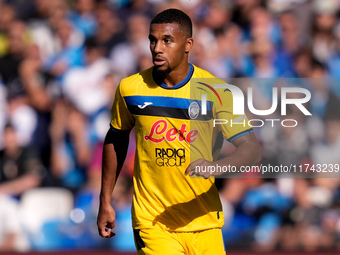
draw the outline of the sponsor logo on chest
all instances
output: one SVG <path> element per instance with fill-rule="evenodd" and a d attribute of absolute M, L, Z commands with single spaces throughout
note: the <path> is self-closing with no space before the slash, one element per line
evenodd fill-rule
<path fill-rule="evenodd" d="M 187 126 L 186 124 L 182 124 L 179 130 L 174 127 L 168 128 L 168 122 L 165 120 L 161 119 L 153 123 L 150 130 L 149 134 L 145 136 L 144 137 L 145 140 L 150 141 L 154 143 L 159 143 L 164 141 L 165 140 L 168 142 L 172 142 L 177 141 L 181 142 L 185 141 L 189 143 L 193 142 L 197 139 L 198 131 L 196 130 L 187 131 Z"/>

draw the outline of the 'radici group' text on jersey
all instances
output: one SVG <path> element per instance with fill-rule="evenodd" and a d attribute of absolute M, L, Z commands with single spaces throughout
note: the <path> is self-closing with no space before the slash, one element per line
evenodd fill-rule
<path fill-rule="evenodd" d="M 201 114 L 202 100 L 202 95 L 209 85 L 204 83 L 191 84 L 194 78 L 211 78 L 213 82 L 223 82 L 206 71 L 190 64 L 190 71 L 186 79 L 173 87 L 168 87 L 163 83 L 155 81 L 152 68 L 123 79 L 117 89 L 112 109 L 111 129 L 118 132 L 135 128 L 136 138 L 136 150 L 134 172 L 134 191 L 132 211 L 133 228 L 139 229 L 157 226 L 165 230 L 189 232 L 221 227 L 224 222 L 221 203 L 218 192 L 214 184 L 214 178 L 195 178 L 183 175 L 190 162 L 200 158 L 204 158 L 210 161 L 214 160 L 213 152 L 219 150 L 223 138 L 231 141 L 242 135 L 253 132 L 246 121 L 242 122 L 246 125 L 221 125 L 213 128 L 213 119 L 225 119 L 230 121 L 246 120 L 246 116 L 232 115 L 232 94 L 227 91 L 217 91 L 220 95 L 219 101 L 215 101 L 208 96 L 206 107 L 207 114 Z"/>

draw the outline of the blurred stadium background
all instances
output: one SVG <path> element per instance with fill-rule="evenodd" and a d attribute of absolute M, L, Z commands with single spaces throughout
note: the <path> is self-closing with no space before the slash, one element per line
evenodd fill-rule
<path fill-rule="evenodd" d="M 99 254 L 106 253 L 134 252 L 130 209 L 132 192 L 131 179 L 134 157 L 134 138 L 132 134 L 128 156 L 112 198 L 117 214 L 116 237 L 109 239 L 100 238 L 97 233 L 96 218 L 100 180 L 102 143 L 110 120 L 110 107 L 120 79 L 152 65 L 148 45 L 148 33 L 149 23 L 154 14 L 166 8 L 175 7 L 185 10 L 193 19 L 195 45 L 189 61 L 219 77 L 285 78 L 336 78 L 340 73 L 340 1 L 334 0 L 83 0 L 0 0 L 0 252 L 16 251 L 25 252 L 50 251 L 54 254 L 83 253 Z M 223 231 L 227 251 L 241 251 L 249 253 L 274 252 L 290 252 L 296 254 L 315 252 L 340 252 L 340 182 L 338 178 L 317 178 L 310 179 L 278 178 L 273 179 L 251 178 L 217 180 L 226 219 Z M 293 110 L 290 114 L 302 120 L 297 128 L 284 130 L 279 127 L 254 129 L 263 149 L 263 162 L 274 164 L 295 164 L 319 162 L 340 163 L 340 82 L 328 86 L 325 82 L 306 85 L 314 96 L 308 107 L 314 116 L 306 120 Z M 268 100 L 267 90 L 263 87 L 257 98 L 262 102 Z M 222 153 L 229 154 L 233 148 L 226 143 Z"/>

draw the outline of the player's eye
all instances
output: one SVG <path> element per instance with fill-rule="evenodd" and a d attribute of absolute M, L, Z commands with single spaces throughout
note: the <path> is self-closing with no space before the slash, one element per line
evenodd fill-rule
<path fill-rule="evenodd" d="M 149 40 L 150 44 L 152 44 L 156 43 L 156 39 L 152 36 L 149 36 Z"/>
<path fill-rule="evenodd" d="M 167 43 L 171 43 L 171 40 L 169 39 L 164 39 L 164 42 Z"/>

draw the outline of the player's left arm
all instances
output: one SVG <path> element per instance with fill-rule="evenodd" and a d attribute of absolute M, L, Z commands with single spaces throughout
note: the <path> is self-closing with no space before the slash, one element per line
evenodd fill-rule
<path fill-rule="evenodd" d="M 232 142 L 236 149 L 232 154 L 217 161 L 213 162 L 206 160 L 202 158 L 195 161 L 190 164 L 185 171 L 185 175 L 193 175 L 202 176 L 205 178 L 212 176 L 216 176 L 221 175 L 224 173 L 217 172 L 211 173 L 207 172 L 200 172 L 196 166 L 214 166 L 218 165 L 223 166 L 228 166 L 228 165 L 236 167 L 238 170 L 242 166 L 250 166 L 258 164 L 261 160 L 262 156 L 261 149 L 259 144 L 254 133 L 250 133 L 252 134 L 247 134 L 237 138 Z"/>

